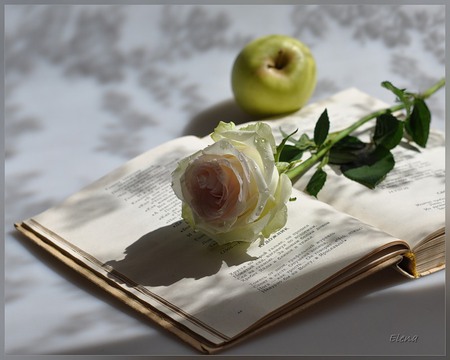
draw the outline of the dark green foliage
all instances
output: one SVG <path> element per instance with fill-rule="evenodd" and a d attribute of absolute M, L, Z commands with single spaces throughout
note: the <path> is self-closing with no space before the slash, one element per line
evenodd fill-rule
<path fill-rule="evenodd" d="M 309 181 L 306 188 L 307 193 L 315 197 L 317 197 L 317 195 L 324 185 L 326 181 L 327 175 L 325 171 L 322 168 L 318 168 Z"/>
<path fill-rule="evenodd" d="M 328 135 L 330 124 L 327 109 L 325 109 L 319 118 L 316 124 L 314 131 L 314 141 L 318 148 L 319 147 L 324 143 Z"/>

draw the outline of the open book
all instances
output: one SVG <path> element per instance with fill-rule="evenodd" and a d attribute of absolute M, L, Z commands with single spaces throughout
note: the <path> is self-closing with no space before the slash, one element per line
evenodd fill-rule
<path fill-rule="evenodd" d="M 400 146 L 395 149 L 396 167 L 375 190 L 370 190 L 345 178 L 332 169 L 328 173 L 329 178 L 317 199 L 302 193 L 307 178 L 296 183 L 292 196 L 297 199 L 288 203 L 288 221 L 285 227 L 261 243 L 246 244 L 236 243 L 220 246 L 202 234 L 194 232 L 181 219 L 181 205 L 171 189 L 171 173 L 180 159 L 206 146 L 212 140 L 190 136 L 173 140 L 135 158 L 49 210 L 16 224 L 17 228 L 34 242 L 111 294 L 175 334 L 202 352 L 212 353 L 234 344 L 303 309 L 319 300 L 384 267 L 395 266 L 409 277 L 418 277 L 445 268 L 445 193 L 444 136 L 433 131 L 427 149 L 413 150 Z M 350 89 L 286 117 L 268 121 L 281 139 L 280 126 L 287 132 L 298 127 L 300 132 L 313 131 L 315 122 L 323 110 L 327 107 L 333 130 L 338 130 L 371 111 L 383 108 L 387 105 L 355 89 Z"/>

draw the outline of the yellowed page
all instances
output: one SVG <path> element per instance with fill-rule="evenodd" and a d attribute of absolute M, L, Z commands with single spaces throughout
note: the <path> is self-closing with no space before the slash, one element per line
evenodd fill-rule
<path fill-rule="evenodd" d="M 329 170 L 327 183 L 319 195 L 319 199 L 332 205 L 337 209 L 346 212 L 391 234 L 408 242 L 412 248 L 416 247 L 419 243 L 430 235 L 445 228 L 445 184 L 444 147 L 437 147 L 417 153 L 402 149 L 395 150 L 396 167 L 390 172 L 382 183 L 372 191 L 361 185 L 347 179 L 335 172 Z"/>
<path fill-rule="evenodd" d="M 64 203 L 29 220 L 26 224 L 54 241 L 57 246 L 110 279 L 125 290 L 214 343 L 219 344 L 237 335 L 257 321 L 368 254 L 373 252 L 395 239 L 295 190 L 296 201 L 289 202 L 289 216 L 287 226 L 262 243 L 255 243 L 248 247 L 244 244 L 219 246 L 201 234 L 193 232 L 180 218 L 181 204 L 170 188 L 170 175 L 176 164 L 176 160 L 203 147 L 206 141 L 191 137 L 177 140 L 142 155 L 68 199 Z"/>

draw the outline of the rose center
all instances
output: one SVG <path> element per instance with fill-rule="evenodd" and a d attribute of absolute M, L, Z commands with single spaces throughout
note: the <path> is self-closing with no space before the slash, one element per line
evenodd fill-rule
<path fill-rule="evenodd" d="M 190 188 L 190 193 L 192 197 L 192 206 L 199 215 L 206 219 L 225 219 L 233 216 L 234 211 L 239 198 L 240 188 L 240 183 L 235 173 L 226 161 L 222 163 L 215 161 L 211 161 L 203 163 L 195 169 Z"/>

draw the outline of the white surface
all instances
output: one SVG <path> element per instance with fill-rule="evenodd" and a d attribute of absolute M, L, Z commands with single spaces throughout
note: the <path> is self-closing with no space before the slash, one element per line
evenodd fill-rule
<path fill-rule="evenodd" d="M 6 144 L 5 249 L 5 354 L 86 354 L 197 355 L 195 351 L 158 327 L 144 320 L 29 244 L 13 230 L 12 224 L 48 208 L 132 157 L 167 140 L 188 133 L 206 135 L 219 120 L 238 122 L 251 119 L 234 106 L 229 80 L 232 63 L 239 50 L 250 39 L 270 33 L 282 33 L 298 37 L 312 48 L 318 67 L 318 84 L 312 102 L 349 87 L 355 87 L 391 103 L 394 98 L 378 85 L 385 79 L 412 90 L 423 89 L 444 75 L 444 50 L 445 10 L 443 6 L 368 6 L 350 5 L 328 6 L 143 6 L 26 6 L 10 5 L 5 7 L 5 140 Z M 445 349 L 445 324 L 444 271 L 413 282 L 388 269 L 349 288 L 270 330 L 223 353 L 227 355 L 303 354 L 328 355 L 442 354 Z M 428 101 L 433 114 L 433 127 L 444 130 L 445 91 L 441 92 Z M 390 342 L 393 334 L 417 336 L 417 343 Z"/>

